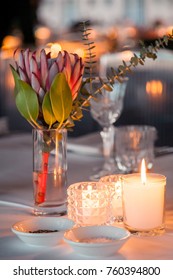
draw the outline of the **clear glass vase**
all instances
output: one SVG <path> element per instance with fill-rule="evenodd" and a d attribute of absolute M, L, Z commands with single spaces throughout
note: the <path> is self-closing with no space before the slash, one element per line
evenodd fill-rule
<path fill-rule="evenodd" d="M 67 160 L 66 153 L 67 149 L 66 142 L 67 136 L 67 132 L 65 129 L 61 130 L 52 129 L 46 130 L 33 129 L 33 175 L 34 197 L 34 215 L 56 215 L 60 216 L 66 213 L 67 191 Z"/>

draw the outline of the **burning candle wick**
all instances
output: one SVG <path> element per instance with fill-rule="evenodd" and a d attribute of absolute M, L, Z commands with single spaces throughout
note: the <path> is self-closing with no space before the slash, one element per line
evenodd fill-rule
<path fill-rule="evenodd" d="M 143 185 L 146 185 L 146 180 L 147 182 L 146 175 L 146 168 L 145 161 L 146 160 L 142 159 L 141 168 L 141 180 Z"/>

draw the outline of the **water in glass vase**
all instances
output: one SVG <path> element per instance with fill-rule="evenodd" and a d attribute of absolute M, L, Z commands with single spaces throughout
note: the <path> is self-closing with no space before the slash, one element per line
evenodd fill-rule
<path fill-rule="evenodd" d="M 66 188 L 65 186 L 67 185 L 66 174 L 58 174 L 51 172 L 53 173 L 44 174 L 40 172 L 33 172 L 34 195 L 35 205 L 34 210 L 34 214 L 37 215 L 55 215 L 60 212 L 61 212 L 60 216 L 66 214 L 66 203 L 67 199 L 66 194 Z"/>

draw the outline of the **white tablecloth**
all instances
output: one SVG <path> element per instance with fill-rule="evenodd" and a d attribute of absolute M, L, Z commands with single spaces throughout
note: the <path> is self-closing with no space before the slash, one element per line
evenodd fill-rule
<path fill-rule="evenodd" d="M 30 134 L 22 134 L 18 135 L 7 135 L 0 138 L 0 200 L 22 203 L 32 206 L 33 197 L 32 178 L 32 138 Z M 109 259 L 129 260 L 138 259 L 148 260 L 157 259 L 163 260 L 168 259 L 173 260 L 173 155 L 167 155 L 156 159 L 153 172 L 162 174 L 167 177 L 166 198 L 166 232 L 162 236 L 152 237 L 138 237 L 132 236 L 116 254 Z M 5 260 L 16 260 L 21 259 L 25 260 L 42 259 L 58 259 L 62 260 L 67 259 L 71 260 L 76 259 L 85 259 L 87 257 L 76 255 L 73 251 L 64 241 L 61 245 L 51 248 L 30 246 L 24 243 L 15 236 L 11 231 L 11 226 L 16 222 L 32 216 L 31 209 L 4 205 L 0 202 L 0 259 Z M 97 154 L 86 155 L 81 153 L 73 153 L 68 151 L 68 184 L 80 181 L 88 180 L 93 171 L 94 167 L 102 164 L 102 157 Z M 99 135 L 93 135 L 74 140 L 80 144 L 91 143 L 91 147 L 99 140 Z"/>

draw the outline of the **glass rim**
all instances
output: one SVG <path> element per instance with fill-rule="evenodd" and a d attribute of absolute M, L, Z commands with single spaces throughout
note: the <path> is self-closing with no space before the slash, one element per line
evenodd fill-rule
<path fill-rule="evenodd" d="M 67 129 L 65 128 L 55 129 L 57 128 L 49 128 L 51 129 L 47 128 L 34 128 L 33 126 L 32 131 L 45 131 L 49 132 L 52 131 L 63 132 L 67 132 Z"/>
<path fill-rule="evenodd" d="M 159 182 L 165 182 L 165 184 L 167 179 L 165 175 L 157 173 L 147 173 L 146 176 L 149 177 L 153 177 L 157 175 L 157 177 L 155 181 L 149 183 L 151 184 L 155 184 Z M 132 177 L 130 178 L 137 176 L 139 176 L 140 179 L 141 175 L 140 173 L 133 173 L 131 174 L 125 174 L 123 175 L 122 173 L 122 181 L 127 182 L 129 182 L 128 177 Z"/>
<path fill-rule="evenodd" d="M 73 183 L 68 186 L 68 190 L 72 189 L 76 186 L 82 185 L 82 184 L 86 186 L 92 184 L 97 185 L 101 185 L 106 187 L 107 189 L 107 186 L 105 186 L 104 182 L 100 181 L 83 181 L 79 182 Z"/>
<path fill-rule="evenodd" d="M 147 131 L 148 128 L 148 131 L 152 131 L 152 130 L 157 132 L 157 128 L 155 126 L 149 125 L 145 125 L 135 124 L 137 125 L 133 124 L 132 125 L 128 124 L 130 125 L 121 125 L 116 127 L 115 129 L 118 130 L 125 130 L 125 128 L 128 132 L 129 128 L 131 130 L 135 129 L 139 129 L 139 130 L 143 129 Z"/>
<path fill-rule="evenodd" d="M 99 181 L 98 182 L 104 183 L 109 182 L 107 183 L 111 182 L 115 182 L 120 181 L 123 174 L 110 174 L 112 175 L 108 175 L 101 177 Z M 117 180 L 115 181 L 107 181 L 108 178 L 108 180 L 112 178 L 117 178 Z"/>

